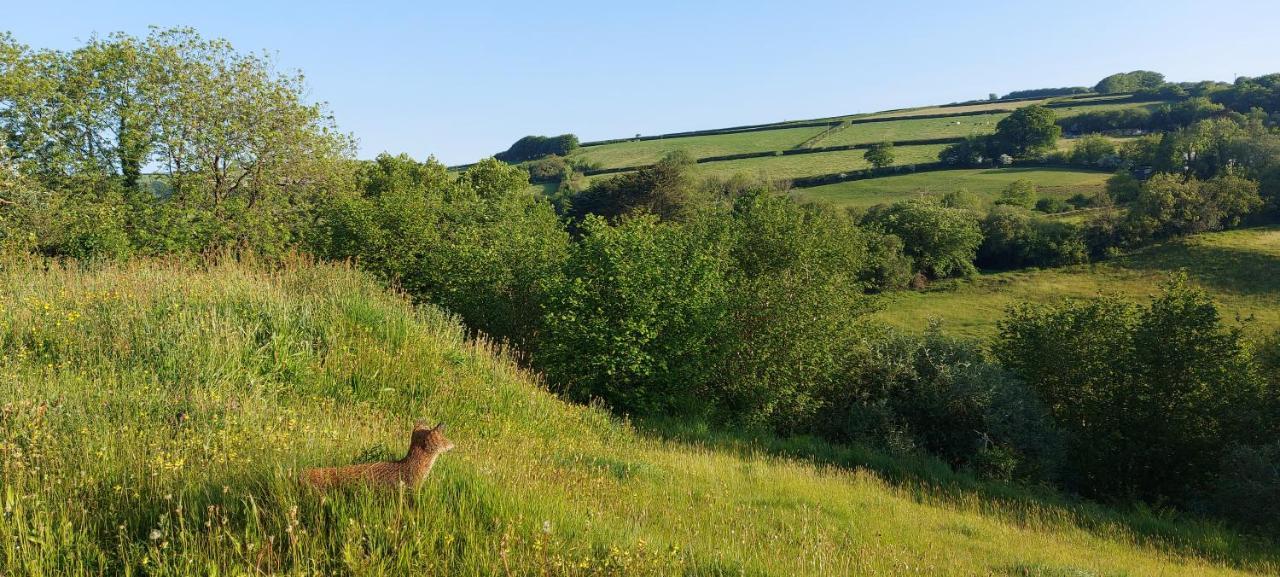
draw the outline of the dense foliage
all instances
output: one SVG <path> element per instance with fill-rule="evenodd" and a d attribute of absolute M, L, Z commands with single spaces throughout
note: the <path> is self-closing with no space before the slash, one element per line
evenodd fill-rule
<path fill-rule="evenodd" d="M 1092 91 L 1089 87 L 1071 87 L 1049 88 L 1017 90 L 1010 92 L 999 98 L 1003 100 L 1029 98 L 1043 98 L 1081 94 L 1086 94 Z"/>
<path fill-rule="evenodd" d="M 1225 328 L 1216 307 L 1202 291 L 1188 287 L 1183 279 L 1174 279 L 1148 307 L 1109 298 L 1045 307 L 1019 306 L 1002 325 L 997 356 L 1038 391 L 1068 438 L 1069 485 L 1093 495 L 1131 495 L 1150 499 L 1171 498 L 1185 503 L 1205 493 L 1223 469 L 1223 449 L 1272 442 L 1280 432 L 1274 417 L 1276 394 L 1259 376 L 1240 331 Z"/>
<path fill-rule="evenodd" d="M 1164 75 L 1156 72 L 1139 70 L 1130 72 L 1113 74 L 1101 80 L 1094 86 L 1093 91 L 1104 94 L 1128 92 L 1134 92 L 1144 89 L 1156 88 L 1164 84 Z"/>
<path fill-rule="evenodd" d="M 563 134 L 555 137 L 537 136 L 532 135 L 524 137 L 515 142 L 508 150 L 494 155 L 497 159 L 510 163 L 517 163 L 541 158 L 553 155 L 564 156 L 576 150 L 579 146 L 579 141 L 576 135 L 570 134 Z"/>

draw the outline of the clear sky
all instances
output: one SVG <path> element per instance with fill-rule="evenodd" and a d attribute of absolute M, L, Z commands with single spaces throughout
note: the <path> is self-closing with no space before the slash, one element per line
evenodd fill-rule
<path fill-rule="evenodd" d="M 1236 76 L 1280 72 L 1280 3 L 1273 0 L 1001 2 L 909 1 L 708 1 L 582 2 L 555 0 L 508 2 L 404 0 L 339 3 L 223 0 L 211 2 L 4 1 L 0 3 L 0 26 L 33 47 L 71 48 L 92 34 L 124 31 L 144 36 L 148 25 L 196 27 L 203 35 L 226 38 L 242 50 L 269 50 L 283 67 L 306 72 L 312 99 L 328 101 L 342 128 L 357 135 L 364 158 L 388 150 L 460 164 L 500 151 L 522 135 L 573 132 L 585 140 L 825 116 L 980 98 L 1017 89 L 1092 84 L 1109 73 L 1144 68 L 1163 72 L 1170 80 L 1231 80 Z"/>

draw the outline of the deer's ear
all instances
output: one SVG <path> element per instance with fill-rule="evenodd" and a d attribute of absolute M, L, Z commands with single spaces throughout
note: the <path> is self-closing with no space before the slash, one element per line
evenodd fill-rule
<path fill-rule="evenodd" d="M 445 432 L 445 426 L 443 422 L 441 422 L 436 425 L 435 430 L 436 430 L 442 433 Z"/>

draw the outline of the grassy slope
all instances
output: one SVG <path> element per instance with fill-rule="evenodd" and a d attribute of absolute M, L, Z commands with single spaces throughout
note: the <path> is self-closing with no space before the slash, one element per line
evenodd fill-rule
<path fill-rule="evenodd" d="M 975 134 L 994 133 L 996 124 L 1006 113 L 940 118 L 910 119 L 858 124 L 851 125 L 822 140 L 820 146 L 832 146 L 906 140 L 963 137 Z"/>
<path fill-rule="evenodd" d="M 919 195 L 940 195 L 964 188 L 987 202 L 993 201 L 1008 184 L 1019 179 L 1028 179 L 1036 183 L 1042 196 L 1065 198 L 1078 193 L 1090 195 L 1103 189 L 1110 174 L 1105 172 L 1062 168 L 1015 168 L 1000 169 L 975 169 L 936 171 L 852 181 L 797 190 L 794 194 L 800 199 L 825 201 L 839 206 L 862 207 L 894 202 Z"/>
<path fill-rule="evenodd" d="M 804 127 L 720 135 L 683 137 L 657 140 L 633 141 L 582 148 L 574 154 L 606 168 L 641 166 L 654 163 L 668 153 L 677 150 L 684 150 L 696 158 L 749 152 L 783 150 L 791 149 L 813 136 L 824 131 L 826 127 Z"/>
<path fill-rule="evenodd" d="M 973 279 L 941 283 L 926 292 L 899 294 L 882 316 L 894 324 L 910 330 L 920 330 L 932 318 L 941 319 L 946 332 L 986 337 L 994 334 L 996 321 L 1003 316 L 1005 308 L 1019 301 L 1055 302 L 1067 297 L 1087 297 L 1109 292 L 1142 299 L 1154 293 L 1156 285 L 1174 271 L 1185 270 L 1193 282 L 1210 291 L 1219 302 L 1226 318 L 1254 316 L 1246 329 L 1254 331 L 1280 330 L 1280 227 L 1274 226 L 1206 234 L 1145 249 L 1134 254 L 1100 263 L 1056 269 L 1019 271 L 981 275 Z"/>
<path fill-rule="evenodd" d="M 648 438 L 597 409 L 563 404 L 491 347 L 467 342 L 456 324 L 430 308 L 416 310 L 349 269 L 294 263 L 272 271 L 234 263 L 191 266 L 160 263 L 136 263 L 88 272 L 20 265 L 0 268 L 0 463 L 4 520 L 0 525 L 0 575 L 34 575 L 145 572 L 151 575 L 293 573 L 516 575 L 690 574 L 1173 575 L 1232 574 L 1221 563 L 1275 571 L 1279 555 L 1210 526 L 1060 503 L 938 472 L 951 486 L 886 481 L 875 473 L 762 454 L 763 450 Z M 420 491 L 407 494 L 359 490 L 316 495 L 293 482 L 298 467 L 397 456 L 415 418 L 446 421 L 459 448 L 444 457 Z M 824 459 L 885 461 L 829 448 Z"/>
<path fill-rule="evenodd" d="M 801 128 L 788 128 L 731 134 L 672 138 L 668 139 L 625 142 L 583 148 L 575 154 L 604 168 L 641 166 L 655 162 L 668 152 L 684 150 L 696 158 L 750 152 L 789 150 L 824 131 L 824 127 Z M 1006 112 L 946 118 L 909 119 L 850 125 L 819 141 L 818 146 L 832 146 L 906 140 L 961 137 L 994 132 L 996 123 L 1006 116 Z M 889 112 L 856 117 L 901 116 L 958 113 L 991 109 L 1000 110 L 1037 103 L 1033 102 L 980 104 L 962 107 L 934 107 Z M 1127 102 L 1112 103 L 1105 99 L 1085 101 L 1077 106 L 1054 109 L 1059 116 L 1070 116 L 1079 112 L 1150 106 L 1155 104 Z M 813 174 L 836 172 L 840 167 L 823 167 Z"/>
<path fill-rule="evenodd" d="M 787 179 L 813 175 L 870 168 L 870 164 L 864 160 L 865 149 L 766 157 L 697 164 L 693 169 L 693 174 L 704 177 L 711 176 L 726 177 L 739 173 L 755 176 L 762 175 L 775 179 Z M 895 163 L 899 165 L 934 162 L 944 145 L 920 145 L 895 148 Z"/>

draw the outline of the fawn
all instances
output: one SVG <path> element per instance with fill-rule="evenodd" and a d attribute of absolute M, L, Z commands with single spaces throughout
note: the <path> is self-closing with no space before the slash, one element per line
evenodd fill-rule
<path fill-rule="evenodd" d="M 432 428 L 420 421 L 413 429 L 408 455 L 397 461 L 371 463 L 337 467 L 307 469 L 302 476 L 303 482 L 322 489 L 357 483 L 366 483 L 377 486 L 396 487 L 402 483 L 411 488 L 416 487 L 427 475 L 439 455 L 454 448 L 454 444 L 444 436 L 445 425 L 441 423 Z"/>

